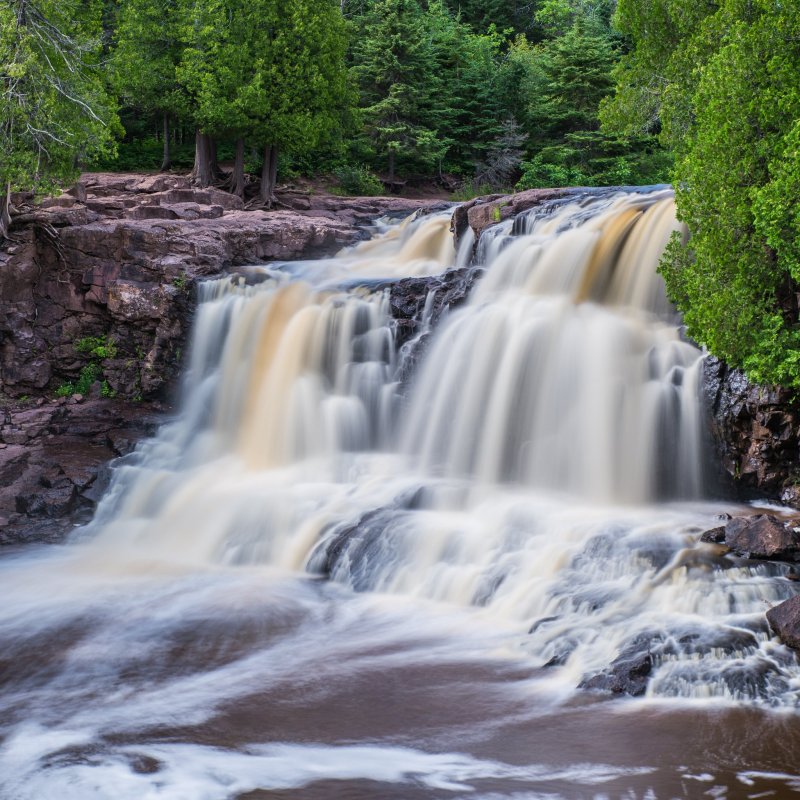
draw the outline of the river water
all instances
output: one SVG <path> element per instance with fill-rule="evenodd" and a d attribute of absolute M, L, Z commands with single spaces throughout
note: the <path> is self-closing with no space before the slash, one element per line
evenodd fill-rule
<path fill-rule="evenodd" d="M 795 656 L 770 635 L 763 612 L 794 593 L 782 567 L 727 557 L 698 538 L 728 506 L 710 496 L 699 391 L 702 355 L 681 333 L 655 268 L 670 234 L 682 235 L 669 189 L 606 192 L 556 201 L 489 229 L 476 244 L 475 264 L 484 271 L 466 301 L 433 324 L 436 297 L 429 296 L 413 338 L 399 347 L 387 284 L 401 277 L 426 277 L 470 262 L 472 240 L 455 250 L 446 213 L 378 226 L 373 239 L 332 259 L 256 267 L 202 286 L 180 414 L 121 463 L 94 520 L 63 546 L 5 552 L 0 563 L 0 797 L 5 799 L 450 798 L 784 798 L 800 792 L 800 671 Z M 621 673 L 635 697 L 605 692 Z"/>

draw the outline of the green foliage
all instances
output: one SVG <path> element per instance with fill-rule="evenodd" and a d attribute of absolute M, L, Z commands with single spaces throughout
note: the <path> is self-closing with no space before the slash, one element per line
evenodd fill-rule
<path fill-rule="evenodd" d="M 430 20 L 416 0 L 375 0 L 374 4 L 359 21 L 353 55 L 355 62 L 352 73 L 359 87 L 364 131 L 377 153 L 384 157 L 390 179 L 394 177 L 397 160 L 422 166 L 430 170 L 446 152 L 447 144 L 439 132 L 446 126 L 448 109 L 441 100 L 444 88 L 438 68 L 436 51 L 428 24 Z"/>
<path fill-rule="evenodd" d="M 84 395 L 88 394 L 93 384 L 100 380 L 104 372 L 100 360 L 116 358 L 117 348 L 115 341 L 108 336 L 99 336 L 97 337 L 85 337 L 75 341 L 73 345 L 76 352 L 90 357 L 89 362 L 83 366 L 76 381 L 63 383 L 55 391 L 56 396 L 63 397 L 78 394 Z M 106 397 L 116 397 L 116 392 L 112 389 L 107 380 L 103 380 L 101 384 L 101 396 Z"/>
<path fill-rule="evenodd" d="M 5 197 L 10 190 L 52 191 L 58 183 L 74 178 L 79 164 L 96 155 L 111 152 L 118 123 L 113 103 L 106 91 L 100 66 L 101 38 L 101 3 L 97 0 L 5 0 L 0 6 L 0 166 L 0 183 L 4 198 L 0 206 L 0 238 L 4 234 L 7 224 Z"/>
<path fill-rule="evenodd" d="M 465 202 L 480 196 L 490 194 L 493 188 L 487 185 L 476 184 L 471 182 L 467 182 L 451 194 L 451 200 L 458 202 Z"/>
<path fill-rule="evenodd" d="M 118 145 L 116 156 L 99 158 L 92 161 L 91 168 L 99 171 L 146 172 L 158 170 L 162 164 L 163 154 L 163 143 L 152 137 L 121 141 Z M 191 144 L 171 145 L 172 168 L 190 170 L 194 161 L 194 140 Z"/>
<path fill-rule="evenodd" d="M 95 362 L 91 362 L 83 367 L 78 378 L 74 383 L 68 382 L 60 385 L 56 390 L 56 396 L 61 397 L 70 396 L 74 394 L 79 394 L 84 395 L 88 394 L 91 387 L 99 378 L 102 373 L 100 365 Z"/>
<path fill-rule="evenodd" d="M 727 0 L 711 5 L 665 0 L 647 10 L 631 0 L 623 0 L 619 10 L 620 24 L 634 36 L 635 48 L 625 60 L 617 76 L 627 82 L 602 111 L 607 124 L 632 130 L 658 126 L 676 154 L 675 179 L 679 212 L 693 234 L 688 246 L 673 240 L 662 268 L 670 295 L 683 312 L 690 334 L 735 366 L 742 366 L 753 379 L 800 388 L 800 329 L 797 296 L 800 279 L 800 221 L 797 198 L 800 187 L 800 17 L 793 5 L 766 0 Z M 659 87 L 647 105 L 636 101 L 652 86 Z"/>
<path fill-rule="evenodd" d="M 188 9 L 185 0 L 125 0 L 120 4 L 115 33 L 116 46 L 111 63 L 113 81 L 122 99 L 137 109 L 186 116 L 189 111 L 189 99 L 177 78 L 177 69 L 183 55 L 185 26 Z"/>
<path fill-rule="evenodd" d="M 100 136 L 97 119 L 88 114 L 77 133 L 82 145 L 65 150 L 62 174 L 73 171 L 76 155 L 100 169 L 155 170 L 170 161 L 173 167 L 187 170 L 195 161 L 194 129 L 214 138 L 218 162 L 231 161 L 237 140 L 245 141 L 245 169 L 256 172 L 280 150 L 283 176 L 338 174 L 343 191 L 367 194 L 381 191 L 373 174 L 408 177 L 418 175 L 462 178 L 466 195 L 482 185 L 491 190 L 556 183 L 647 182 L 663 179 L 665 158 L 652 136 L 662 121 L 631 125 L 621 135 L 599 135 L 598 111 L 620 123 L 631 105 L 640 113 L 673 97 L 638 82 L 626 59 L 617 64 L 627 44 L 609 25 L 615 0 L 537 0 L 531 4 L 501 0 L 303 0 L 84 0 L 7 0 L 11 9 L 23 3 L 45 11 L 72 36 L 74 56 L 52 70 L 79 101 L 91 97 L 93 114 L 108 124 Z M 662 32 L 669 44 L 651 48 L 644 60 L 655 65 L 691 25 L 709 14 L 685 0 L 653 0 L 653 9 L 667 9 Z M 630 37 L 652 25 L 641 0 L 619 0 L 618 21 Z M 115 155 L 110 142 L 116 123 L 103 77 L 122 101 L 126 134 Z M 618 75 L 631 75 L 636 87 L 629 103 L 603 101 Z M 0 7 L 0 46 L 16 54 L 11 15 Z M 23 56 L 18 67 L 37 80 L 47 71 L 43 59 L 35 70 Z M 171 137 L 169 159 L 160 132 L 165 120 L 178 137 Z M 30 159 L 18 169 L 25 176 L 38 171 Z"/>
<path fill-rule="evenodd" d="M 117 352 L 116 343 L 109 337 L 85 337 L 75 342 L 74 347 L 76 351 L 83 354 L 87 354 L 95 358 L 101 359 L 112 358 L 116 357 Z"/>
<path fill-rule="evenodd" d="M 345 194 L 355 196 L 378 196 L 384 193 L 383 185 L 369 168 L 362 164 L 360 165 L 346 165 L 339 168 L 335 171 L 341 189 Z"/>

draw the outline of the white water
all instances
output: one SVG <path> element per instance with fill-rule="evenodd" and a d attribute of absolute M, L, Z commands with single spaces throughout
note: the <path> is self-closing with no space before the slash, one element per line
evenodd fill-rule
<path fill-rule="evenodd" d="M 768 634 L 763 611 L 792 593 L 776 567 L 730 562 L 696 540 L 722 508 L 704 504 L 702 418 L 699 397 L 700 352 L 682 339 L 655 267 L 671 232 L 679 229 L 669 191 L 591 197 L 549 204 L 515 223 L 489 229 L 477 247 L 486 271 L 464 306 L 449 312 L 426 338 L 410 385 L 400 384 L 403 357 L 395 345 L 386 279 L 434 274 L 467 263 L 472 241 L 453 249 L 448 214 L 409 221 L 334 259 L 252 269 L 261 283 L 222 280 L 203 286 L 180 416 L 122 464 L 93 524 L 65 553 L 4 563 L 5 604 L 0 609 L 0 641 L 14 643 L 13 664 L 40 652 L 58 653 L 53 671 L 14 683 L 0 706 L 7 717 L 0 766 L 13 778 L 11 798 L 49 797 L 55 780 L 73 788 L 74 797 L 231 797 L 255 789 L 297 788 L 321 780 L 370 780 L 448 790 L 478 788 L 477 778 L 580 786 L 652 773 L 652 763 L 570 762 L 561 773 L 527 761 L 513 766 L 424 739 L 409 750 L 407 737 L 366 754 L 376 735 L 357 730 L 342 746 L 308 751 L 235 732 L 209 746 L 186 734 L 160 742 L 154 731 L 217 726 L 231 705 L 304 690 L 292 713 L 305 714 L 327 672 L 334 686 L 397 668 L 525 664 L 526 681 L 482 687 L 504 711 L 534 697 L 538 714 L 564 714 L 585 695 L 576 687 L 624 654 L 653 653 L 645 702 L 793 708 L 797 703 L 800 673 L 792 656 Z M 136 769 L 136 758 L 163 765 L 153 773 Z M 301 580 L 302 574 L 329 576 L 336 586 Z M 62 758 L 95 747 L 104 755 Z M 310 757 L 320 764 L 315 778 L 304 765 Z M 316 742 L 309 730 L 290 742 Z"/>

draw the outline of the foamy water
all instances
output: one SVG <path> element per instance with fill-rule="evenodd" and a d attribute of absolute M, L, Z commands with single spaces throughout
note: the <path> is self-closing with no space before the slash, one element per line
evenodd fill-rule
<path fill-rule="evenodd" d="M 796 713 L 800 676 L 795 657 L 769 635 L 763 612 L 793 593 L 779 566 L 731 560 L 697 539 L 725 507 L 707 497 L 699 383 L 702 354 L 682 337 L 655 268 L 676 223 L 671 192 L 659 189 L 559 200 L 486 232 L 475 250 L 485 272 L 464 305 L 447 313 L 431 334 L 424 322 L 411 380 L 404 383 L 386 282 L 468 264 L 474 242 L 467 237 L 456 254 L 447 213 L 409 220 L 332 259 L 250 269 L 257 282 L 225 279 L 202 286 L 180 415 L 123 461 L 93 523 L 68 546 L 8 555 L 0 563 L 4 602 L 0 607 L 0 797 L 171 798 L 306 797 L 566 797 L 780 796 L 797 784 L 791 754 L 800 739 Z M 621 657 L 644 655 L 651 660 L 643 697 L 610 700 L 579 687 Z"/>

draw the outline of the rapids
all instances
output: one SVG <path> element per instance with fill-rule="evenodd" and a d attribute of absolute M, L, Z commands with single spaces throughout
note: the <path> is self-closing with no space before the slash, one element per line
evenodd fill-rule
<path fill-rule="evenodd" d="M 793 594 L 782 567 L 722 556 L 698 537 L 726 507 L 710 495 L 700 393 L 703 354 L 684 337 L 656 269 L 670 235 L 683 235 L 669 188 L 605 192 L 554 200 L 454 247 L 448 213 L 382 223 L 371 240 L 329 259 L 254 267 L 201 287 L 179 415 L 120 462 L 93 522 L 62 547 L 8 551 L 0 560 L 0 798 L 91 798 L 548 798 L 786 797 L 800 789 L 797 659 L 769 633 L 763 611 Z M 465 300 L 433 322 L 437 296 L 431 292 L 411 340 L 400 346 L 391 302 L 399 277 L 419 280 L 470 264 L 482 274 Z M 607 695 L 585 687 L 609 687 L 621 674 L 637 697 Z"/>

